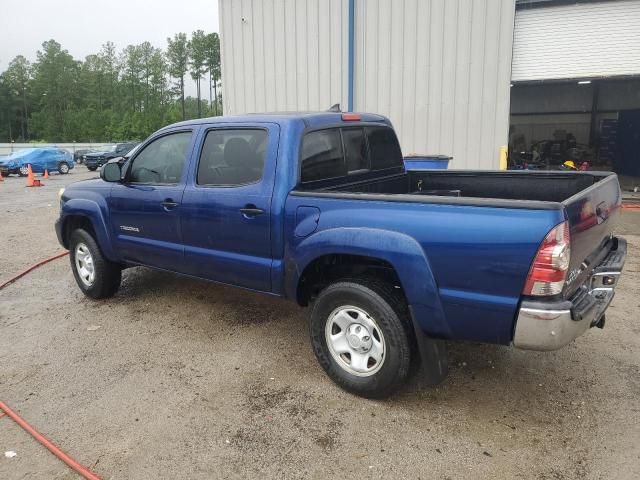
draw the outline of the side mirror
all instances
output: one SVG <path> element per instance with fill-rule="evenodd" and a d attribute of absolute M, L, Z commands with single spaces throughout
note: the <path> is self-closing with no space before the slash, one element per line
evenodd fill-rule
<path fill-rule="evenodd" d="M 121 165 L 117 162 L 112 162 L 114 163 L 109 162 L 102 167 L 100 174 L 101 179 L 107 182 L 121 182 Z"/>

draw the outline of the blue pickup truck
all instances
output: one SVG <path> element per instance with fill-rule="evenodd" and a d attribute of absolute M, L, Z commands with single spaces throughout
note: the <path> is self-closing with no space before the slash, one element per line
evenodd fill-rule
<path fill-rule="evenodd" d="M 612 233 L 622 203 L 616 174 L 600 172 L 476 171 L 405 171 L 399 143 L 388 119 L 375 114 L 328 113 L 251 115 L 193 120 L 168 126 L 149 137 L 126 162 L 106 163 L 100 178 L 72 184 L 60 193 L 61 211 L 55 226 L 60 243 L 70 251 L 71 267 L 79 288 L 90 298 L 108 298 L 117 292 L 124 267 L 141 265 L 287 298 L 310 308 L 310 333 L 313 350 L 325 372 L 345 390 L 367 397 L 385 397 L 401 386 L 417 365 L 431 384 L 441 382 L 447 374 L 446 340 L 494 343 L 535 350 L 554 350 L 566 345 L 591 327 L 602 326 L 625 260 L 626 242 Z"/>

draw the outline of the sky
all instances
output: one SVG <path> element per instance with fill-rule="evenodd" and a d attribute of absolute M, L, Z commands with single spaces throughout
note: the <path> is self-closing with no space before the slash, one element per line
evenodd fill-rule
<path fill-rule="evenodd" d="M 218 0 L 155 0 L 151 1 L 131 0 L 0 0 L 0 72 L 5 70 L 12 59 L 18 55 L 24 55 L 30 62 L 35 60 L 37 51 L 45 40 L 54 39 L 76 59 L 83 59 L 86 55 L 98 52 L 104 42 L 113 41 L 119 51 L 129 44 L 137 44 L 147 41 L 157 47 L 166 48 L 166 38 L 181 31 L 188 34 L 200 28 L 207 33 L 218 31 Z M 186 93 L 195 96 L 195 86 L 188 75 Z"/>

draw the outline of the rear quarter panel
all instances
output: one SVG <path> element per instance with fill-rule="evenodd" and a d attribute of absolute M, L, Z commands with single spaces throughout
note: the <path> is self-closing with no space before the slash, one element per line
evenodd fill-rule
<path fill-rule="evenodd" d="M 545 234 L 554 226 L 564 220 L 564 210 L 529 210 L 525 209 L 394 202 L 289 196 L 287 201 L 285 237 L 289 242 L 286 253 L 288 281 L 287 290 L 290 296 L 306 264 L 325 253 L 355 253 L 388 260 L 395 268 L 416 318 L 426 333 L 436 337 L 506 344 L 511 342 L 516 311 L 531 262 Z M 321 212 L 316 231 L 303 238 L 295 237 L 295 212 L 299 206 L 317 207 Z"/>

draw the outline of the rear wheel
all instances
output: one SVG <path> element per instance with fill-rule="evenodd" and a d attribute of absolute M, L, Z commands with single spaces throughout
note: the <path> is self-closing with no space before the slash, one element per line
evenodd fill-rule
<path fill-rule="evenodd" d="M 78 229 L 72 232 L 69 243 L 70 259 L 72 270 L 77 283 L 85 295 L 95 299 L 107 298 L 113 296 L 117 291 L 121 282 L 121 266 L 108 260 L 104 257 L 92 235 L 83 229 Z"/>
<path fill-rule="evenodd" d="M 68 164 L 65 162 L 60 162 L 58 165 L 58 172 L 61 174 L 68 174 L 70 169 Z"/>
<path fill-rule="evenodd" d="M 331 285 L 321 292 L 314 304 L 311 316 L 311 338 L 314 352 L 320 364 L 332 380 L 347 391 L 367 398 L 382 398 L 390 395 L 403 385 L 410 372 L 412 350 L 408 314 L 403 298 L 395 292 L 393 286 L 374 280 L 349 279 Z"/>

